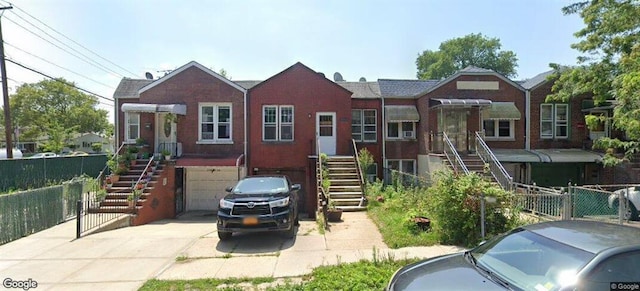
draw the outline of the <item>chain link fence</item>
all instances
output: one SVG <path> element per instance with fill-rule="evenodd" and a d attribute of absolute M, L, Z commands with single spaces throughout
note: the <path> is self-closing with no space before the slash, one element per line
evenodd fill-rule
<path fill-rule="evenodd" d="M 67 181 L 76 177 L 86 175 L 90 177 L 96 177 L 105 166 L 107 159 L 105 154 L 97 155 L 47 158 L 0 160 L 0 193 L 13 190 L 20 190 L 44 187 L 53 183 L 57 184 L 62 181 Z"/>
<path fill-rule="evenodd" d="M 85 179 L 75 179 L 61 185 L 48 187 L 13 193 L 12 194 L 0 195 L 0 245 L 51 227 L 72 218 L 76 215 L 76 201 L 80 199 L 88 181 Z"/>
<path fill-rule="evenodd" d="M 416 187 L 425 188 L 431 186 L 431 181 L 426 177 L 417 176 L 412 174 L 406 173 L 391 169 L 387 168 L 383 168 L 384 174 L 384 185 L 391 185 L 397 188 L 400 185 L 411 188 Z"/>

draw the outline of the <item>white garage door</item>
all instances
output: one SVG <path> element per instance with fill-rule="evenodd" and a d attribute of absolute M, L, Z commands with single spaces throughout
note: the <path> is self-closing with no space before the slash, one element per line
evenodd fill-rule
<path fill-rule="evenodd" d="M 217 210 L 219 205 L 219 201 L 226 193 L 225 188 L 229 186 L 234 186 L 237 181 L 238 173 L 238 168 L 234 167 L 206 167 L 201 168 L 186 168 L 186 211 L 197 210 Z"/>

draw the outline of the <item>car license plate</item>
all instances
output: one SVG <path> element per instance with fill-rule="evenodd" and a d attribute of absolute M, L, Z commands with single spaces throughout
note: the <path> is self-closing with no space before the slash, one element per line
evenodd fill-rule
<path fill-rule="evenodd" d="M 246 225 L 254 225 L 258 224 L 258 218 L 256 217 L 247 217 L 243 218 L 243 224 Z"/>

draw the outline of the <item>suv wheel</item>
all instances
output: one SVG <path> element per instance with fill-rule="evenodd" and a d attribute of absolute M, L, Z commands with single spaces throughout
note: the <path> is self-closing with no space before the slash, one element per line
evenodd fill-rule
<path fill-rule="evenodd" d="M 230 232 L 218 231 L 218 236 L 220 240 L 227 240 L 231 238 L 232 236 L 232 232 Z"/>
<path fill-rule="evenodd" d="M 285 231 L 285 236 L 290 239 L 294 238 L 296 233 L 296 228 L 298 228 L 292 222 L 290 229 Z"/>

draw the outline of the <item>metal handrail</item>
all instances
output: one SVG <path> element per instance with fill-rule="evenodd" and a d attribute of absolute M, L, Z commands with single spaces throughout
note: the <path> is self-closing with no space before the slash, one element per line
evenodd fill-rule
<path fill-rule="evenodd" d="M 147 173 L 150 167 L 154 160 L 152 157 L 151 157 L 143 170 L 140 176 L 137 180 L 132 186 L 131 188 L 132 192 L 136 190 L 137 184 L 141 183 L 141 181 L 145 178 L 144 175 L 149 173 Z M 137 203 L 140 198 L 139 196 L 135 196 L 134 199 L 135 203 L 137 204 Z M 146 188 L 147 186 L 148 185 L 144 184 L 144 187 L 142 190 L 144 191 L 144 188 Z"/>
<path fill-rule="evenodd" d="M 444 153 L 449 162 L 452 166 L 455 173 L 458 173 L 458 166 L 463 170 L 464 174 L 469 174 L 470 172 L 464 163 L 462 159 L 457 151 L 446 133 L 442 131 L 444 144 L 446 145 L 444 149 Z M 452 156 L 454 157 L 450 157 L 450 153 Z"/>
<path fill-rule="evenodd" d="M 476 145 L 476 153 L 482 160 L 485 164 L 489 164 L 489 167 L 492 175 L 504 190 L 511 191 L 513 186 L 513 179 L 508 173 L 501 163 L 500 163 L 491 150 L 485 142 L 479 132 L 475 132 Z"/>
<path fill-rule="evenodd" d="M 362 193 L 364 193 L 364 188 L 363 186 L 365 182 L 362 170 L 359 159 L 359 156 L 355 140 L 353 139 L 352 138 L 352 142 L 354 154 L 354 158 L 357 168 L 357 172 L 359 177 L 360 183 L 360 185 L 362 189 Z"/>

